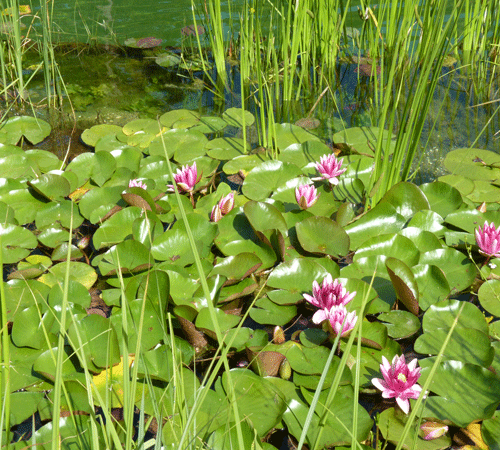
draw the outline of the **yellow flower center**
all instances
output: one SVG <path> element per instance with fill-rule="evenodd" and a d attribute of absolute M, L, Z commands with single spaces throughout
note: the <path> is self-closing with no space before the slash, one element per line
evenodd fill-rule
<path fill-rule="evenodd" d="M 406 383 L 407 381 L 407 379 L 405 375 L 401 373 L 399 373 L 397 377 L 399 381 L 404 382 L 402 383 Z"/>

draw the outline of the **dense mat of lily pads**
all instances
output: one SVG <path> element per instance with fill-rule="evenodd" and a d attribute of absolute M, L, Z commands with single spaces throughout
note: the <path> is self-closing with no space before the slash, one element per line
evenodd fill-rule
<path fill-rule="evenodd" d="M 320 448 L 351 444 L 355 392 L 354 371 L 360 369 L 359 390 L 377 401 L 388 398 L 375 421 L 382 438 L 396 444 L 439 350 L 462 305 L 463 309 L 407 440 L 418 449 L 438 449 L 450 447 L 454 430 L 480 422 L 480 438 L 493 450 L 500 440 L 500 320 L 500 273 L 498 237 L 500 191 L 495 182 L 500 176 L 500 155 L 474 148 L 450 151 L 444 164 L 451 174 L 426 185 L 398 183 L 373 208 L 364 210 L 377 128 L 352 128 L 335 133 L 333 148 L 305 129 L 289 124 L 277 124 L 274 139 L 278 157 L 251 148 L 241 139 L 224 135 L 223 130 L 252 125 L 253 115 L 230 108 L 219 119 L 184 110 L 167 112 L 159 120 L 139 119 L 122 126 L 96 125 L 81 135 L 90 150 L 65 163 L 51 153 L 31 147 L 51 133 L 49 124 L 26 117 L 11 118 L 0 127 L 0 227 L 8 319 L 11 325 L 12 425 L 19 424 L 38 410 L 42 420 L 49 419 L 55 368 L 51 353 L 56 345 L 68 251 L 71 255 L 69 289 L 68 356 L 83 336 L 85 362 L 103 399 L 111 383 L 111 407 L 121 407 L 123 360 L 139 364 L 138 405 L 145 389 L 144 414 L 155 415 L 155 398 L 165 422 L 161 439 L 167 447 L 181 430 L 175 415 L 172 344 L 182 356 L 183 387 L 188 400 L 201 384 L 193 372 L 218 344 L 189 241 L 187 225 L 193 234 L 225 341 L 231 343 L 232 378 L 244 433 L 264 439 L 272 430 L 286 426 L 289 434 L 298 440 L 334 338 L 342 334 L 338 355 L 342 355 L 350 329 L 362 320 L 360 359 L 354 344 L 347 366 L 341 369 L 336 355 L 325 379 L 319 403 L 324 402 L 337 370 L 344 370 L 321 435 Z M 201 439 L 213 439 L 233 420 L 227 398 L 228 379 L 224 374 L 218 378 L 196 417 Z M 62 374 L 72 405 L 64 399 L 62 408 L 85 413 L 99 405 L 88 405 L 85 376 L 78 358 L 66 358 Z M 139 355 L 121 355 L 118 343 L 125 312 L 131 324 L 143 320 Z M 357 441 L 371 446 L 374 418 L 362 406 L 357 413 Z M 89 426 L 84 413 L 74 421 L 61 419 L 61 432 L 66 446 L 74 437 L 76 422 L 81 433 Z M 110 314 L 92 314 L 91 302 L 97 295 L 111 310 Z M 313 416 L 305 444 L 312 444 L 318 435 L 319 412 Z M 51 441 L 50 423 L 37 431 L 37 443 Z M 177 185 L 188 224 L 183 221 L 173 189 Z M 177 172 L 172 180 L 168 174 L 164 147 Z M 137 329 L 128 335 L 129 349 L 137 348 Z M 281 330 L 299 321 L 292 335 Z M 165 317 L 173 315 L 174 337 Z M 220 182 L 227 179 L 243 181 L 239 184 Z M 266 331 L 275 329 L 274 338 Z"/>

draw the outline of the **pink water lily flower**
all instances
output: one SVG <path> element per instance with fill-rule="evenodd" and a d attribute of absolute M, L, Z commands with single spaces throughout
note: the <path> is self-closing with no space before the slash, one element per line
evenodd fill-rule
<path fill-rule="evenodd" d="M 353 329 L 357 321 L 357 316 L 355 311 L 348 313 L 346 308 L 342 305 L 336 305 L 329 310 L 325 310 L 327 318 L 335 334 L 338 335 L 340 332 L 342 337 Z"/>
<path fill-rule="evenodd" d="M 500 226 L 497 230 L 492 222 L 490 225 L 486 221 L 482 230 L 480 226 L 475 231 L 476 242 L 480 250 L 480 253 L 490 257 L 500 257 Z"/>
<path fill-rule="evenodd" d="M 334 281 L 329 273 L 323 280 L 321 287 L 316 280 L 313 283 L 313 295 L 303 294 L 304 299 L 319 309 L 312 317 L 312 321 L 317 325 L 327 319 L 327 310 L 330 310 L 334 306 L 340 305 L 345 306 L 353 299 L 356 294 L 356 292 L 349 293 L 336 278 Z"/>
<path fill-rule="evenodd" d="M 382 358 L 383 363 L 380 366 L 380 368 L 384 379 L 372 378 L 372 384 L 382 391 L 382 398 L 396 398 L 396 402 L 405 414 L 408 414 L 410 406 L 408 398 L 417 399 L 421 392 L 422 388 L 416 383 L 420 376 L 420 367 L 417 367 L 417 359 L 413 359 L 407 366 L 404 355 L 399 356 L 395 355 L 391 365 L 383 355 Z"/>
<path fill-rule="evenodd" d="M 186 165 L 181 168 L 183 169 L 177 169 L 177 171 L 174 175 L 174 179 L 178 187 L 181 191 L 188 192 L 192 192 L 195 186 L 201 178 L 201 174 L 198 173 L 195 161 L 192 166 Z M 173 187 L 174 186 L 168 186 Z"/>
<path fill-rule="evenodd" d="M 210 219 L 211 221 L 215 222 L 219 221 L 222 217 L 231 211 L 234 207 L 234 193 L 232 192 L 227 195 L 222 197 L 220 201 L 212 208 Z"/>
<path fill-rule="evenodd" d="M 319 195 L 314 185 L 303 185 L 296 188 L 295 193 L 296 200 L 299 205 L 302 209 L 306 209 L 310 207 L 315 204 L 319 197 Z"/>
<path fill-rule="evenodd" d="M 337 177 L 344 173 L 347 169 L 346 168 L 342 169 L 341 168 L 344 159 L 337 160 L 334 154 L 325 154 L 320 158 L 320 162 L 316 163 L 316 168 L 320 174 L 322 179 L 328 180 L 328 182 L 334 185 L 338 185 L 339 181 Z"/>
<path fill-rule="evenodd" d="M 129 181 L 129 188 L 136 187 L 143 188 L 141 189 L 147 190 L 147 188 L 146 184 L 141 181 L 137 179 L 134 179 Z"/>

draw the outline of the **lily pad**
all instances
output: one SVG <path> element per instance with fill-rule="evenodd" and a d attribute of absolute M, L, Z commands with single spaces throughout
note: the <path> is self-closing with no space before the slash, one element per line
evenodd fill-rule
<path fill-rule="evenodd" d="M 500 154 L 486 150 L 474 148 L 460 148 L 448 152 L 444 161 L 444 165 L 451 174 L 463 176 L 469 179 L 474 180 L 492 181 L 500 178 Z"/>
<path fill-rule="evenodd" d="M 341 227 L 334 221 L 326 217 L 322 217 L 314 216 L 297 223 L 296 226 L 297 237 L 302 247 L 307 251 L 313 253 L 322 253 L 331 255 L 337 257 L 346 255 L 349 250 L 349 246 L 350 242 L 349 237 L 342 227 Z"/>
<path fill-rule="evenodd" d="M 381 320 L 387 328 L 389 336 L 395 339 L 401 339 L 409 337 L 417 333 L 420 328 L 420 321 L 416 316 L 406 311 L 398 310 L 394 310 L 389 312 L 380 314 L 377 319 Z"/>
<path fill-rule="evenodd" d="M 495 279 L 493 280 L 488 280 L 480 286 L 478 293 L 478 297 L 482 307 L 488 312 L 500 318 L 500 280 Z"/>
<path fill-rule="evenodd" d="M 0 233 L 2 241 L 2 249 L 1 247 L 3 262 L 5 264 L 15 263 L 28 256 L 33 248 L 37 247 L 37 240 L 33 233 L 22 227 L 12 224 L 0 224 Z"/>
<path fill-rule="evenodd" d="M 281 150 L 283 150 L 294 144 L 299 143 L 303 143 L 307 141 L 315 140 L 319 141 L 319 138 L 315 135 L 309 132 L 303 128 L 289 123 L 282 123 L 275 126 L 275 137 L 276 146 Z"/>
<path fill-rule="evenodd" d="M 296 166 L 292 164 L 279 161 L 271 161 L 262 163 L 251 170 L 245 179 L 243 186 L 243 194 L 252 200 L 261 201 L 272 195 L 270 194 L 288 181 L 301 175 L 300 169 Z"/>
<path fill-rule="evenodd" d="M 459 361 L 441 361 L 430 385 L 430 390 L 438 395 L 428 397 L 424 406 L 423 416 L 436 418 L 440 420 L 450 421 L 460 427 L 465 427 L 474 421 L 478 421 L 492 417 L 500 401 L 500 380 L 486 368 L 471 364 L 467 364 Z M 419 362 L 422 369 L 419 384 L 425 383 L 435 358 L 428 358 Z M 469 400 L 474 397 L 474 401 Z"/>
<path fill-rule="evenodd" d="M 230 108 L 223 112 L 222 117 L 228 125 L 233 126 L 239 128 L 251 126 L 255 120 L 254 116 L 250 112 L 245 110 L 241 108 Z"/>
<path fill-rule="evenodd" d="M 51 132 L 51 128 L 49 124 L 43 120 L 29 116 L 16 116 L 8 119 L 0 125 L 0 142 L 6 144 L 17 144 L 23 136 L 30 142 L 33 144 L 37 144 L 44 140 Z"/>
<path fill-rule="evenodd" d="M 94 147 L 100 138 L 110 134 L 118 134 L 122 133 L 122 128 L 116 125 L 108 124 L 102 124 L 98 125 L 95 125 L 88 129 L 87 129 L 82 133 L 81 138 L 84 143 L 89 146 Z"/>

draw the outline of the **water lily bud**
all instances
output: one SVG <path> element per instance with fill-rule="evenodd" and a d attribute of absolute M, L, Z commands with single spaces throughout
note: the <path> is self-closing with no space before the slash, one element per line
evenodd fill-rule
<path fill-rule="evenodd" d="M 291 366 L 287 359 L 286 358 L 281 362 L 279 370 L 279 374 L 282 379 L 287 380 L 291 377 L 292 371 Z"/>
<path fill-rule="evenodd" d="M 88 235 L 83 237 L 78 241 L 77 246 L 80 250 L 81 250 L 85 249 L 89 244 L 92 236 Z"/>
<path fill-rule="evenodd" d="M 433 440 L 438 438 L 444 435 L 448 432 L 448 426 L 438 422 L 427 421 L 423 423 L 420 427 L 423 433 L 424 440 Z"/>
<path fill-rule="evenodd" d="M 306 209 L 314 205 L 319 197 L 319 195 L 316 189 L 313 185 L 302 185 L 297 187 L 295 191 L 296 200 L 301 209 Z"/>
<path fill-rule="evenodd" d="M 276 344 L 280 344 L 285 342 L 285 337 L 284 332 L 282 327 L 278 326 L 276 326 L 273 331 L 273 342 Z"/>
<path fill-rule="evenodd" d="M 222 198 L 219 202 L 220 210 L 221 208 L 222 215 L 225 215 L 231 211 L 234 207 L 234 193 L 232 192 Z"/>
<path fill-rule="evenodd" d="M 216 222 L 220 220 L 221 219 L 223 215 L 220 207 L 219 204 L 218 204 L 213 207 L 211 212 L 210 219 L 212 222 Z"/>

